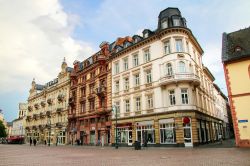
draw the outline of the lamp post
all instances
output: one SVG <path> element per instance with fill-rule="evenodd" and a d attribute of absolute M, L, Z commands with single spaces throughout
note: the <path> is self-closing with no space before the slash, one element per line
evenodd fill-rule
<path fill-rule="evenodd" d="M 118 144 L 117 131 L 118 131 L 117 128 L 117 108 L 114 104 L 113 107 L 112 106 L 114 113 L 115 111 L 116 122 L 116 126 L 115 139 L 115 148 L 118 149 Z"/>
<path fill-rule="evenodd" d="M 47 122 L 49 130 L 48 144 L 49 147 L 50 145 L 50 139 L 51 125 L 51 121 L 50 117 L 48 117 L 48 121 Z"/>

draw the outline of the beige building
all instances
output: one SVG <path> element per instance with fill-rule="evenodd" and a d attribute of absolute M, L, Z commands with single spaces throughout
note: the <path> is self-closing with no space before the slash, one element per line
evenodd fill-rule
<path fill-rule="evenodd" d="M 246 28 L 241 30 L 229 33 L 223 33 L 222 46 L 222 58 L 224 69 L 227 87 L 232 115 L 233 123 L 234 127 L 235 137 L 236 146 L 241 147 L 250 147 L 250 112 L 249 114 L 250 107 L 249 103 L 250 99 L 250 44 L 250 28 Z"/>
<path fill-rule="evenodd" d="M 58 77 L 51 81 L 43 85 L 36 84 L 35 80 L 32 81 L 32 86 L 30 90 L 30 94 L 28 100 L 28 110 L 26 118 L 26 134 L 27 136 L 26 141 L 29 142 L 30 138 L 35 139 L 40 143 L 54 144 L 63 145 L 67 142 L 67 136 L 66 136 L 68 124 L 68 104 L 70 85 L 70 73 L 72 70 L 72 68 L 68 67 L 66 61 L 65 63 L 65 59 L 61 66 L 61 71 L 58 75 Z"/>
<path fill-rule="evenodd" d="M 17 136 L 24 137 L 26 136 L 25 132 L 26 122 L 26 114 L 28 110 L 28 104 L 26 103 L 19 103 L 19 105 L 18 118 L 14 120 L 13 119 L 13 124 L 11 134 L 11 136 Z"/>
<path fill-rule="evenodd" d="M 158 19 L 158 27 L 154 32 L 146 28 L 143 32 L 143 36 L 134 35 L 133 37 L 119 38 L 110 46 L 113 48 L 112 57 L 112 105 L 116 107 L 118 120 L 117 129 L 117 140 L 120 145 L 131 145 L 136 141 L 143 143 L 147 142 L 149 146 L 180 146 L 191 147 L 199 144 L 212 142 L 218 140 L 219 135 L 223 134 L 222 129 L 224 121 L 226 104 L 225 99 L 217 91 L 213 83 L 215 79 L 207 67 L 203 65 L 202 60 L 203 50 L 189 28 L 187 28 L 185 18 L 181 16 L 181 12 L 176 8 L 168 8 L 160 12 Z M 116 131 L 116 115 L 113 111 L 112 122 L 112 143 L 115 143 Z M 217 102 L 221 103 L 216 103 L 216 98 L 220 98 Z M 219 105 L 217 109 L 215 105 Z"/>

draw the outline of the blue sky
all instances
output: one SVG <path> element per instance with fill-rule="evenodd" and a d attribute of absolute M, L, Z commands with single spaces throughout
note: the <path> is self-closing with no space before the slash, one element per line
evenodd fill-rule
<path fill-rule="evenodd" d="M 145 0 L 141 1 L 127 0 L 66 0 L 45 0 L 41 1 L 37 0 L 14 0 L 6 1 L 0 0 L 0 70 L 1 74 L 0 87 L 0 109 L 2 109 L 7 121 L 11 121 L 17 117 L 18 107 L 18 102 L 26 102 L 28 97 L 32 79 L 35 78 L 37 83 L 44 84 L 57 76 L 64 56 L 68 63 L 71 67 L 73 62 L 76 59 L 81 61 L 90 56 L 97 51 L 101 42 L 104 41 L 112 42 L 118 37 L 130 36 L 136 34 L 140 34 L 143 29 L 148 28 L 154 30 L 157 26 L 158 13 L 168 7 L 178 7 L 187 21 L 187 26 L 190 28 L 205 52 L 203 56 L 203 62 L 212 72 L 216 79 L 216 83 L 222 88 L 223 92 L 227 95 L 221 61 L 221 38 L 223 32 L 230 32 L 245 28 L 250 26 L 250 1 L 246 0 L 183 0 Z"/>

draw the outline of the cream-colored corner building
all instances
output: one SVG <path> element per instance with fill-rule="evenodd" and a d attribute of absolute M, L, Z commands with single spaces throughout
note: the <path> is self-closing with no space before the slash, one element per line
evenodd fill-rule
<path fill-rule="evenodd" d="M 246 28 L 238 31 L 226 34 L 225 32 L 223 35 L 222 58 L 227 86 L 229 96 L 230 104 L 234 126 L 235 138 L 236 142 L 236 146 L 243 147 L 250 147 L 250 103 L 249 105 L 250 99 L 250 40 L 250 28 Z"/>
<path fill-rule="evenodd" d="M 61 71 L 58 75 L 58 77 L 51 81 L 43 85 L 36 84 L 35 80 L 32 81 L 32 86 L 30 90 L 30 94 L 28 100 L 28 110 L 26 118 L 26 132 L 27 136 L 26 141 L 29 142 L 30 138 L 35 139 L 40 143 L 44 144 L 46 142 L 52 144 L 63 145 L 67 143 L 67 138 L 66 133 L 67 135 L 68 119 L 68 104 L 70 85 L 70 73 L 72 70 L 72 68 L 68 67 L 66 61 L 65 63 L 65 59 L 61 66 Z"/>
<path fill-rule="evenodd" d="M 222 133 L 225 114 L 224 108 L 226 107 L 224 100 L 216 90 L 213 83 L 215 79 L 209 70 L 202 63 L 202 58 L 203 50 L 194 36 L 191 30 L 187 28 L 185 19 L 177 8 L 168 8 L 160 12 L 158 19 L 158 28 L 154 32 L 146 28 L 143 32 L 143 36 L 134 35 L 133 37 L 119 38 L 112 44 L 113 51 L 112 56 L 112 103 L 116 108 L 118 114 L 117 135 L 118 143 L 125 146 L 130 145 L 136 141 L 143 143 L 147 142 L 149 146 L 180 146 L 191 147 L 199 144 L 217 141 Z M 112 121 L 112 142 L 115 143 L 116 116 L 113 112 Z M 222 99 L 217 101 L 221 103 L 216 103 L 217 98 Z M 216 109 L 216 104 L 219 105 Z"/>
<path fill-rule="evenodd" d="M 26 114 L 28 110 L 28 104 L 26 103 L 19 103 L 19 105 L 18 118 L 14 120 L 13 121 L 13 125 L 11 133 L 11 136 L 15 136 L 24 137 L 26 136 L 25 130 L 26 124 Z"/>

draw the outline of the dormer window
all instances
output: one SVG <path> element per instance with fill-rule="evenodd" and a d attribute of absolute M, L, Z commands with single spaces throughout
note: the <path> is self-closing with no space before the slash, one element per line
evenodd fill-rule
<path fill-rule="evenodd" d="M 241 52 L 242 50 L 242 48 L 238 46 L 236 48 L 235 46 L 234 52 Z"/>
<path fill-rule="evenodd" d="M 135 38 L 134 42 L 137 43 L 138 42 L 138 38 Z"/>
<path fill-rule="evenodd" d="M 168 28 L 168 23 L 166 19 L 162 21 L 161 24 L 161 28 L 163 29 Z"/>
<path fill-rule="evenodd" d="M 144 38 L 147 38 L 149 36 L 148 32 L 145 32 L 144 34 Z"/>
<path fill-rule="evenodd" d="M 180 19 L 179 18 L 175 18 L 174 20 L 173 18 L 173 25 L 176 26 L 180 26 Z"/>

